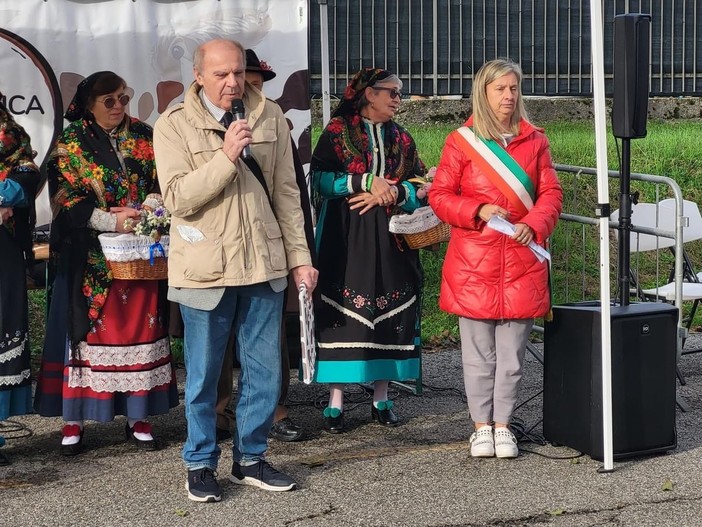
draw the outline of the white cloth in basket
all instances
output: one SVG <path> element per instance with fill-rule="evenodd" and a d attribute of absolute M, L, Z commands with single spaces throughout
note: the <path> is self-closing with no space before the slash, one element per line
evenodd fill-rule
<path fill-rule="evenodd" d="M 104 233 L 97 236 L 100 242 L 107 261 L 124 262 L 142 259 L 143 260 L 149 260 L 151 256 L 151 247 L 156 242 L 149 236 L 137 236 L 133 234 Z M 153 256 L 168 256 L 169 246 L 169 236 L 165 235 L 158 242 L 163 247 L 164 255 L 159 251 Z"/>
<path fill-rule="evenodd" d="M 398 234 L 417 234 L 428 230 L 440 224 L 441 220 L 436 215 L 430 205 L 416 209 L 412 214 L 402 214 L 393 216 L 390 220 L 389 225 L 389 231 Z"/>

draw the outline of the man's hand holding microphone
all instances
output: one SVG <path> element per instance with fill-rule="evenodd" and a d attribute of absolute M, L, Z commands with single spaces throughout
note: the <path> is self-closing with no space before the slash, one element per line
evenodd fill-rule
<path fill-rule="evenodd" d="M 232 102 L 232 111 L 233 121 L 229 126 L 224 136 L 223 151 L 233 163 L 240 157 L 245 158 L 251 157 L 250 146 L 252 137 L 251 129 L 246 121 L 243 103 L 241 99 L 234 99 Z"/>

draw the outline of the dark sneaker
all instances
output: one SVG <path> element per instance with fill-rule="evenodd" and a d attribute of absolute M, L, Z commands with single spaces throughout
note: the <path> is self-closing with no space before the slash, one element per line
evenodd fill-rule
<path fill-rule="evenodd" d="M 248 466 L 243 466 L 236 462 L 234 462 L 230 479 L 233 483 L 258 487 L 265 490 L 274 491 L 287 491 L 295 489 L 297 486 L 296 482 L 288 476 L 278 471 L 265 461 L 260 460 L 256 463 Z"/>
<path fill-rule="evenodd" d="M 188 478 L 186 484 L 189 499 L 199 502 L 216 502 L 221 501 L 221 488 L 216 478 L 217 474 L 209 468 L 205 467 L 200 469 L 192 470 L 188 471 Z"/>

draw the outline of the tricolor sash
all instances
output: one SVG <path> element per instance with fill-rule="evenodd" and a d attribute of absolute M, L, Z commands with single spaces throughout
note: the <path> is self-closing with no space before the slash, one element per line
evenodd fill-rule
<path fill-rule="evenodd" d="M 536 196 L 534 184 L 522 167 L 496 141 L 483 139 L 475 135 L 470 127 L 462 127 L 456 130 L 457 145 L 480 169 L 507 199 L 513 207 L 519 211 L 521 215 L 525 215 L 533 207 Z"/>

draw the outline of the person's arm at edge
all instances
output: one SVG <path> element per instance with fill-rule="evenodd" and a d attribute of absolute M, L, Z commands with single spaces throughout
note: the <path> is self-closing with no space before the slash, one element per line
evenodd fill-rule
<path fill-rule="evenodd" d="M 283 238 L 289 270 L 302 266 L 311 266 L 311 259 L 304 232 L 304 219 L 301 208 L 299 190 L 294 169 L 289 128 L 280 108 L 276 106 L 277 138 L 275 168 L 273 174 L 273 188 L 272 197 L 273 205 Z"/>

